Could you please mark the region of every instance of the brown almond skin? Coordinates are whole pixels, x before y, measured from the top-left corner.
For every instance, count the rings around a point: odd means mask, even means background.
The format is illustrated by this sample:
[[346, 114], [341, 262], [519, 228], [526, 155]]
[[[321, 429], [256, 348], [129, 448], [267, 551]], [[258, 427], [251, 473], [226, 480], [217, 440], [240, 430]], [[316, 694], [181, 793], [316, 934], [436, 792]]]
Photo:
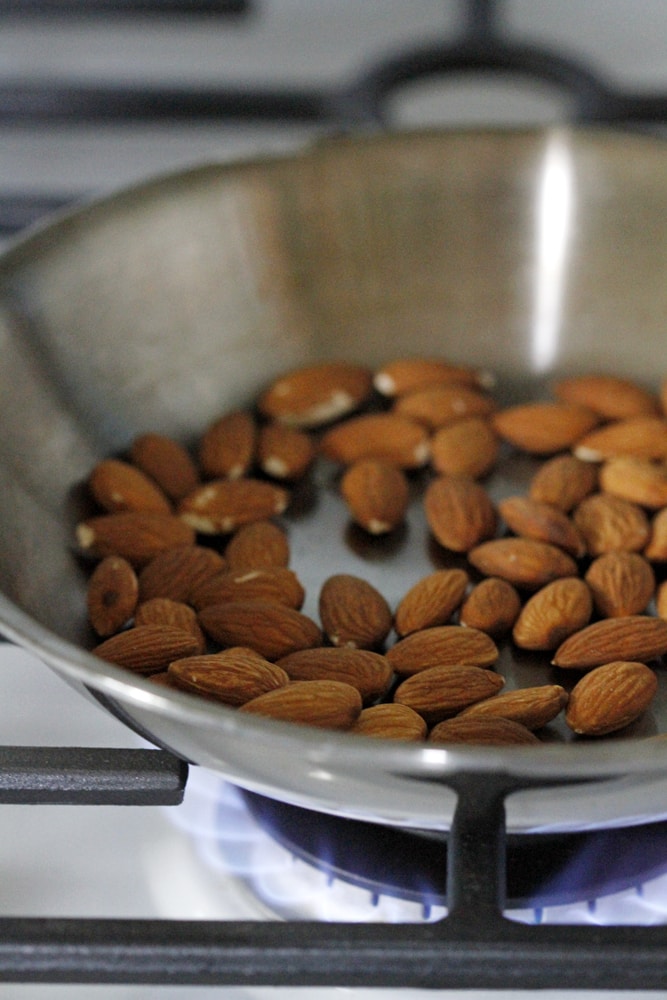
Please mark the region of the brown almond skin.
[[354, 463], [347, 468], [341, 480], [340, 489], [353, 520], [366, 531], [374, 535], [385, 534], [395, 530], [404, 522], [410, 499], [408, 481], [404, 471], [386, 462], [373, 459], [365, 459]]
[[169, 437], [158, 433], [149, 432], [137, 436], [132, 443], [129, 455], [130, 461], [156, 482], [161, 489], [172, 501], [176, 502], [193, 490], [199, 483], [199, 471], [191, 455], [180, 443]]
[[422, 629], [446, 624], [460, 605], [470, 581], [467, 573], [461, 569], [447, 569], [436, 571], [418, 580], [401, 599], [396, 609], [394, 617], [394, 627], [397, 634], [402, 637]]
[[391, 413], [373, 413], [354, 417], [340, 423], [324, 433], [320, 442], [320, 451], [323, 456], [342, 465], [350, 465], [363, 459], [374, 459], [390, 463], [401, 469], [412, 470], [423, 467], [429, 459], [429, 434], [426, 428], [403, 416]]
[[211, 604], [219, 604], [228, 601], [241, 601], [256, 600], [269, 601], [301, 611], [305, 597], [304, 588], [294, 572], [286, 567], [262, 567], [250, 569], [226, 570], [213, 576], [191, 591], [190, 602], [198, 611]]
[[606, 420], [616, 420], [644, 414], [656, 414], [659, 409], [657, 395], [634, 381], [616, 376], [591, 373], [558, 380], [553, 386], [554, 395], [561, 401], [583, 405], [596, 412]]
[[395, 359], [385, 364], [375, 372], [373, 379], [374, 386], [381, 394], [390, 397], [399, 397], [409, 392], [429, 386], [459, 384], [488, 388], [493, 381], [492, 376], [488, 373], [469, 366], [454, 364], [441, 358], [417, 357], [410, 356]]
[[323, 644], [322, 632], [315, 622], [300, 612], [279, 604], [265, 601], [240, 601], [206, 606], [199, 613], [199, 622], [206, 633], [215, 641], [224, 646], [248, 646], [269, 660], [275, 661], [299, 649], [315, 647]]
[[205, 476], [212, 479], [223, 478], [237, 479], [248, 474], [254, 461], [257, 438], [257, 429], [254, 418], [248, 411], [236, 410], [224, 414], [214, 421], [206, 428], [199, 441], [198, 456], [200, 468]]
[[607, 423], [581, 437], [574, 448], [574, 455], [582, 460], [599, 462], [617, 455], [630, 455], [647, 459], [662, 460], [667, 458], [667, 420], [660, 416], [643, 415]]
[[333, 646], [348, 646], [356, 648], [373, 650], [381, 647], [392, 628], [393, 618], [391, 610], [386, 600], [371, 583], [352, 574], [339, 573], [328, 577], [322, 585], [319, 596], [319, 615], [324, 632]]
[[289, 678], [284, 670], [262, 657], [254, 651], [244, 647], [233, 647], [214, 654], [187, 657], [173, 661], [168, 667], [168, 678], [180, 689], [220, 701], [231, 706], [239, 706], [261, 695], [289, 684]]
[[172, 512], [171, 502], [157, 484], [146, 476], [140, 469], [125, 461], [110, 458], [102, 460], [93, 468], [88, 479], [88, 486], [97, 503], [108, 513], [124, 511], [144, 511], [168, 514]]
[[105, 640], [93, 649], [93, 653], [102, 659], [140, 674], [156, 673], [167, 669], [169, 663], [178, 658], [197, 654], [199, 650], [198, 640], [190, 633], [174, 626], [162, 625], [143, 625], [128, 629]]
[[495, 533], [497, 525], [497, 516], [495, 508], [486, 490], [474, 480], [468, 477], [440, 476], [431, 482], [425, 491], [424, 508], [429, 529], [440, 545], [454, 552], [466, 553], [483, 541], [492, 537]]
[[228, 534], [245, 524], [270, 518], [284, 512], [289, 502], [289, 492], [280, 486], [254, 478], [238, 478], [234, 479], [215, 479], [203, 484], [183, 499], [178, 506], [178, 514], [184, 522], [203, 534]]
[[438, 724], [430, 731], [428, 742], [440, 744], [462, 744], [495, 746], [530, 745], [539, 744], [539, 740], [531, 730], [517, 722], [506, 718], [465, 717], [461, 715]]
[[555, 579], [577, 575], [577, 564], [573, 558], [557, 547], [535, 539], [507, 537], [488, 541], [473, 548], [468, 554], [469, 561], [480, 572], [487, 576], [496, 576], [506, 580], [518, 588], [536, 590]]
[[423, 425], [432, 431], [465, 417], [478, 416], [488, 416], [497, 408], [493, 398], [471, 387], [459, 384], [426, 387], [401, 395], [394, 404], [393, 412], [409, 418]]
[[577, 734], [592, 736], [600, 736], [619, 731], [638, 719], [649, 707], [657, 691], [658, 683], [655, 672], [642, 662], [618, 660], [606, 663], [592, 670], [579, 680], [572, 690], [565, 716], [567, 725]]
[[203, 653], [206, 647], [206, 639], [199, 625], [195, 610], [186, 603], [162, 597], [155, 597], [141, 603], [137, 606], [134, 622], [135, 626], [144, 625], [169, 625], [191, 633], [198, 643], [198, 653]]
[[574, 523], [584, 540], [588, 554], [594, 557], [613, 550], [640, 551], [647, 545], [650, 535], [650, 524], [647, 514], [640, 506], [622, 498], [599, 492], [586, 497], [577, 507], [572, 514]]
[[649, 524], [649, 536], [643, 552], [646, 558], [653, 562], [661, 563], [667, 561], [667, 507], [653, 515]]
[[569, 637], [556, 651], [552, 663], [560, 668], [586, 670], [616, 660], [649, 661], [667, 653], [667, 621], [644, 615], [631, 615], [597, 621]]
[[557, 507], [539, 502], [524, 496], [512, 496], [498, 502], [498, 512], [511, 532], [516, 535], [541, 540], [562, 549], [577, 559], [583, 557], [587, 548], [583, 537], [571, 519]]
[[437, 430], [431, 440], [431, 465], [435, 472], [442, 475], [468, 476], [475, 479], [479, 479], [489, 474], [497, 462], [500, 449], [499, 439], [488, 420], [482, 417], [469, 417], [446, 425]]
[[667, 506], [667, 469], [661, 464], [645, 459], [628, 456], [616, 456], [603, 463], [599, 472], [599, 484], [603, 491], [630, 501], [650, 510], [657, 510]]
[[217, 552], [211, 548], [192, 544], [173, 548], [158, 554], [140, 571], [139, 578], [140, 600], [145, 601], [155, 597], [163, 597], [189, 604], [192, 591], [207, 579], [226, 568], [225, 559]]
[[374, 701], [385, 694], [391, 683], [393, 672], [386, 657], [376, 652], [346, 647], [322, 647], [294, 652], [276, 662], [283, 668], [292, 680], [319, 680], [323, 679], [338, 680], [350, 684], [358, 689], [365, 704]]
[[460, 609], [459, 618], [460, 624], [483, 631], [493, 637], [501, 636], [511, 630], [521, 610], [521, 598], [515, 587], [507, 581], [496, 577], [487, 577], [474, 586]]
[[245, 703], [238, 711], [261, 715], [276, 720], [308, 725], [320, 728], [339, 730], [348, 730], [354, 725], [362, 709], [361, 695], [354, 686], [334, 680], [312, 680], [308, 681], [294, 681], [278, 690], [269, 692]]
[[280, 526], [269, 520], [260, 520], [242, 526], [233, 534], [224, 551], [227, 566], [230, 570], [272, 567], [288, 567], [290, 560], [290, 548], [287, 534]]
[[615, 551], [601, 555], [591, 563], [585, 575], [585, 579], [591, 591], [597, 612], [604, 617], [616, 617], [644, 613], [648, 606], [655, 592], [656, 584], [655, 574], [648, 560], [639, 553]]
[[482, 668], [489, 668], [497, 661], [499, 653], [494, 641], [485, 633], [471, 628], [465, 628], [459, 625], [445, 625], [425, 629], [411, 634], [399, 641], [387, 651], [386, 656], [392, 668], [399, 676], [406, 677], [436, 665], [446, 667], [464, 663]]
[[495, 694], [504, 684], [504, 678], [493, 671], [470, 665], [454, 664], [432, 666], [408, 677], [400, 683], [394, 694], [394, 702], [408, 706], [424, 718], [429, 726], [433, 726], [444, 719], [454, 715], [469, 705]]
[[492, 425], [499, 436], [521, 451], [538, 456], [552, 455], [570, 448], [598, 424], [599, 418], [594, 412], [584, 407], [567, 403], [553, 402], [534, 402], [509, 407], [494, 414], [491, 418]]
[[315, 364], [294, 369], [281, 375], [260, 394], [257, 403], [260, 413], [265, 417], [302, 428], [316, 428], [348, 415], [361, 407], [370, 397], [372, 390], [372, 373], [362, 366], [340, 361]]
[[377, 704], [363, 709], [354, 725], [350, 731], [355, 734], [376, 738], [409, 741], [423, 741], [426, 737], [428, 728], [425, 720], [417, 712], [405, 705], [394, 703]]
[[195, 544], [195, 531], [176, 516], [152, 512], [125, 511], [91, 518], [78, 525], [76, 531], [77, 541], [84, 552], [98, 558], [110, 555], [118, 555], [124, 558], [137, 569], [143, 567], [162, 551], [184, 545]]
[[139, 586], [137, 576], [134, 569], [128, 561], [118, 556], [108, 556], [95, 567], [88, 582], [87, 593], [87, 608], [89, 621], [99, 637], [105, 638], [119, 631], [133, 616], [139, 596]]
[[566, 577], [547, 584], [530, 597], [523, 607], [513, 628], [512, 635], [515, 644], [520, 648], [530, 650], [554, 650], [569, 636], [583, 628], [589, 623], [593, 609], [593, 599], [590, 589], [584, 581], [577, 577]]
[[583, 461], [568, 453], [557, 455], [546, 460], [534, 474], [529, 484], [528, 495], [534, 501], [551, 504], [566, 513], [570, 512], [587, 496], [598, 489], [598, 467], [593, 463]]
[[568, 703], [569, 697], [563, 686], [553, 684], [543, 685], [502, 692], [463, 710], [457, 718], [505, 718], [519, 723], [530, 730], [536, 730], [545, 726], [555, 718]]
[[302, 478], [306, 473], [315, 459], [317, 450], [314, 440], [307, 432], [275, 422], [260, 427], [257, 443], [257, 462], [264, 473], [272, 478], [291, 481]]

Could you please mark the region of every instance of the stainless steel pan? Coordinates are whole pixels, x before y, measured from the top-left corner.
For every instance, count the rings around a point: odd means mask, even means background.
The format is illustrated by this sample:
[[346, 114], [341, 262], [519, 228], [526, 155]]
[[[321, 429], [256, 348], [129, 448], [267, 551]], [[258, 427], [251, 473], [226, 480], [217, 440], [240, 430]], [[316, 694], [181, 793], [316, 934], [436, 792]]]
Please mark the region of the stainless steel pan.
[[[534, 398], [558, 375], [594, 368], [629, 375], [655, 387], [667, 366], [667, 146], [657, 139], [596, 131], [557, 129], [515, 132], [438, 132], [360, 137], [328, 142], [286, 158], [231, 165], [210, 165], [153, 181], [58, 218], [11, 246], [0, 261], [0, 427], [0, 626], [6, 636], [28, 648], [83, 692], [93, 692], [155, 741], [252, 789], [317, 809], [414, 827], [447, 828], [455, 797], [437, 779], [464, 770], [516, 774], [545, 785], [509, 797], [509, 830], [571, 829], [648, 820], [667, 814], [667, 741], [646, 738], [667, 729], [667, 684], [659, 664], [661, 687], [653, 712], [624, 735], [601, 742], [567, 740], [558, 730], [540, 750], [456, 749], [386, 744], [257, 719], [162, 689], [103, 663], [86, 651], [85, 572], [73, 551], [74, 525], [83, 512], [80, 485], [96, 459], [124, 449], [139, 431], [160, 430], [190, 442], [221, 411], [250, 401], [272, 376], [292, 366], [324, 358], [355, 359], [372, 365], [404, 353], [439, 354], [496, 371], [500, 401]], [[438, 562], [417, 509], [396, 544], [360, 547], [347, 530], [344, 510], [325, 476], [316, 506], [303, 503], [288, 519], [294, 566], [313, 599], [324, 576], [335, 569], [366, 574], [392, 603]], [[499, 664], [511, 687], [552, 676], [543, 658], [516, 658], [506, 649]], [[516, 458], [491, 485], [496, 495], [525, 486], [530, 464]]]

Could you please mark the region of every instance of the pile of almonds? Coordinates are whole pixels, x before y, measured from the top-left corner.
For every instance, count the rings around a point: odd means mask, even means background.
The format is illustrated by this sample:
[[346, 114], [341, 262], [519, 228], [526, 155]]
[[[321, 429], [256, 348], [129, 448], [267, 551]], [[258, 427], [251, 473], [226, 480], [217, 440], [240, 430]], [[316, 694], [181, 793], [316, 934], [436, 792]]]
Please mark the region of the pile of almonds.
[[[552, 399], [500, 407], [487, 374], [440, 359], [404, 357], [375, 370], [344, 362], [319, 363], [288, 372], [268, 386], [251, 407], [224, 413], [203, 431], [195, 453], [158, 432], [137, 436], [125, 456], [101, 460], [86, 482], [97, 512], [77, 526], [78, 548], [94, 561], [87, 592], [88, 618], [98, 638], [93, 650], [100, 658], [170, 687], [271, 718], [391, 739], [518, 745], [541, 742], [541, 731], [560, 715], [574, 735], [599, 736], [617, 732], [641, 717], [656, 696], [658, 660], [667, 652], [667, 584], [659, 578], [667, 557], [667, 391], [653, 393], [629, 379], [597, 374], [560, 379], [552, 387]], [[281, 517], [288, 510], [294, 486], [321, 460], [336, 464], [338, 488], [353, 522], [369, 536], [392, 535], [405, 521], [416, 477], [426, 484], [419, 497], [431, 537], [442, 551], [461, 557], [462, 566], [435, 569], [412, 585], [393, 608], [370, 581], [343, 571], [324, 578], [318, 596], [319, 621], [302, 613], [306, 593], [291, 562], [289, 531]], [[505, 679], [497, 669], [501, 642], [545, 656], [560, 681], [504, 691]], [[493, 499], [487, 483], [510, 454], [527, 454], [536, 462], [526, 493]]]

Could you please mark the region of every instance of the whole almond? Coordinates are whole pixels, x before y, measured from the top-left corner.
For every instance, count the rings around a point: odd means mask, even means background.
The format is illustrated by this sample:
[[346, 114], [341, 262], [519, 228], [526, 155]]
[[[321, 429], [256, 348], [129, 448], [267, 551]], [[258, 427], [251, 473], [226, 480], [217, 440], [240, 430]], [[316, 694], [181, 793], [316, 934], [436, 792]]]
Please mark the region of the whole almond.
[[281, 487], [255, 478], [217, 479], [201, 485], [180, 502], [178, 512], [181, 519], [195, 530], [204, 534], [228, 534], [247, 523], [267, 519], [284, 512], [289, 502], [289, 493]]
[[530, 730], [540, 729], [557, 717], [570, 698], [562, 685], [552, 684], [546, 684], [499, 693], [465, 709], [457, 718], [505, 718], [521, 724]]
[[105, 661], [130, 670], [138, 674], [148, 674], [165, 670], [173, 660], [199, 653], [199, 645], [197, 639], [190, 633], [169, 625], [141, 625], [120, 632], [106, 639], [93, 649], [93, 653]]
[[193, 635], [198, 644], [197, 653], [204, 653], [206, 646], [206, 640], [197, 619], [196, 611], [186, 603], [163, 597], [154, 597], [139, 604], [136, 610], [134, 622], [135, 626], [144, 625], [166, 625], [181, 629]]
[[516, 535], [537, 539], [557, 546], [576, 558], [581, 558], [585, 553], [585, 543], [581, 534], [571, 519], [558, 507], [537, 501], [525, 496], [511, 496], [499, 501], [497, 509], [499, 514], [509, 529]]
[[659, 618], [641, 615], [631, 615], [605, 619], [593, 623], [568, 638], [556, 651], [552, 663], [558, 667], [587, 670], [614, 660], [650, 661], [667, 653], [667, 622]]
[[584, 407], [567, 403], [551, 402], [535, 402], [516, 405], [499, 411], [490, 418], [495, 431], [505, 440], [519, 450], [535, 455], [551, 455], [571, 448], [597, 425], [599, 418], [593, 411]]
[[224, 551], [226, 563], [230, 570], [275, 567], [287, 567], [290, 560], [290, 550], [288, 537], [284, 529], [270, 520], [260, 520], [243, 525], [233, 534]]
[[667, 508], [664, 508], [653, 515], [649, 523], [649, 536], [644, 549], [644, 554], [650, 561], [654, 561], [659, 563], [667, 561]]
[[193, 490], [199, 482], [199, 472], [192, 457], [185, 447], [175, 440], [167, 436], [153, 432], [147, 432], [136, 437], [132, 442], [129, 455], [130, 461], [152, 479], [172, 501], [176, 502]]
[[542, 463], [531, 479], [528, 492], [530, 498], [538, 502], [551, 504], [568, 513], [586, 497], [598, 488], [598, 469], [595, 464], [583, 461], [570, 454], [566, 453], [553, 456]]
[[196, 609], [200, 610], [208, 605], [234, 601], [262, 600], [280, 604], [298, 610], [302, 608], [305, 597], [305, 591], [297, 575], [291, 570], [285, 567], [260, 567], [247, 569], [231, 570], [227, 569], [207, 579], [191, 590], [190, 601]]
[[408, 706], [424, 718], [429, 726], [433, 726], [444, 719], [456, 714], [467, 706], [497, 693], [504, 684], [504, 678], [491, 670], [461, 663], [449, 665], [436, 665], [413, 674], [401, 682], [394, 693], [394, 702]]
[[426, 738], [427, 730], [427, 723], [417, 712], [405, 705], [394, 703], [386, 703], [371, 706], [362, 710], [356, 722], [350, 731], [356, 734], [375, 738], [411, 741], [420, 741]]
[[323, 456], [335, 462], [346, 465], [368, 458], [384, 461], [404, 469], [416, 469], [424, 466], [429, 458], [429, 435], [426, 429], [414, 421], [400, 415], [391, 413], [372, 413], [350, 418], [336, 425], [324, 433], [320, 443], [320, 449]]
[[400, 640], [387, 651], [386, 656], [393, 670], [399, 675], [405, 677], [437, 665], [447, 667], [454, 665], [467, 664], [485, 668], [491, 667], [498, 659], [499, 652], [495, 643], [486, 633], [470, 628], [465, 628], [459, 625], [444, 625], [425, 629], [411, 634]]
[[582, 460], [598, 462], [619, 455], [628, 455], [647, 459], [660, 460], [667, 459], [667, 420], [660, 416], [647, 416], [633, 417], [605, 424], [580, 438], [574, 447], [574, 455]]
[[492, 397], [473, 388], [461, 384], [433, 386], [415, 390], [400, 396], [393, 406], [393, 412], [413, 420], [432, 431], [465, 417], [480, 416], [489, 416], [497, 407]]
[[335, 730], [348, 730], [354, 725], [362, 709], [361, 696], [356, 688], [351, 685], [335, 680], [308, 680], [306, 681], [295, 681], [277, 690], [269, 692], [247, 702], [238, 711], [260, 715], [276, 720]]
[[273, 602], [261, 601], [234, 601], [204, 607], [199, 613], [199, 622], [206, 633], [222, 646], [248, 646], [272, 662], [298, 649], [321, 646], [323, 641], [322, 631], [313, 620], [296, 610]]
[[618, 551], [602, 554], [592, 562], [585, 575], [585, 579], [591, 591], [597, 612], [604, 617], [616, 617], [644, 613], [648, 606], [655, 592], [656, 584], [655, 574], [648, 560], [638, 553]]
[[639, 718], [649, 707], [657, 691], [658, 683], [655, 672], [641, 662], [619, 660], [606, 663], [592, 670], [578, 681], [572, 690], [566, 712], [566, 723], [575, 733], [592, 736], [606, 735], [624, 728]]
[[264, 390], [258, 400], [258, 407], [263, 416], [294, 426], [308, 428], [318, 427], [352, 413], [368, 400], [372, 391], [372, 374], [365, 367], [345, 362], [327, 362], [303, 367], [284, 373]]
[[365, 704], [374, 701], [387, 692], [393, 673], [388, 661], [384, 655], [372, 651], [345, 647], [320, 647], [294, 652], [278, 660], [278, 665], [283, 668], [292, 680], [319, 680], [323, 679], [338, 680], [350, 684], [358, 689]]
[[226, 568], [225, 559], [212, 548], [192, 544], [179, 546], [159, 553], [142, 568], [139, 575], [139, 588], [141, 602], [157, 597], [163, 597], [189, 604], [191, 593], [207, 579]]
[[375, 388], [383, 395], [390, 397], [398, 397], [415, 390], [435, 385], [460, 384], [490, 389], [495, 381], [490, 373], [468, 366], [452, 363], [440, 358], [418, 357], [401, 357], [385, 364], [375, 372], [373, 380]]
[[363, 459], [354, 463], [347, 468], [341, 480], [340, 487], [342, 495], [354, 521], [366, 531], [374, 535], [386, 534], [394, 530], [404, 522], [409, 502], [409, 486], [405, 473], [399, 468], [387, 462], [374, 459]]
[[311, 436], [304, 431], [278, 422], [273, 422], [260, 428], [257, 444], [257, 460], [260, 467], [266, 475], [281, 480], [295, 480], [304, 476], [316, 457], [316, 446]]
[[574, 510], [572, 516], [574, 523], [584, 540], [588, 554], [594, 557], [613, 550], [640, 551], [648, 544], [650, 536], [650, 524], [647, 514], [640, 506], [622, 498], [599, 492], [586, 497]]
[[87, 593], [87, 608], [89, 621], [98, 635], [104, 638], [118, 632], [133, 616], [139, 596], [139, 586], [137, 576], [134, 569], [128, 561], [118, 556], [108, 556], [97, 564], [88, 582]]
[[482, 417], [468, 417], [443, 426], [435, 432], [431, 440], [431, 465], [437, 474], [447, 475], [466, 476], [476, 479], [482, 478], [491, 472], [497, 461], [500, 448], [499, 439], [488, 420]]
[[628, 500], [650, 510], [657, 510], [667, 505], [667, 466], [645, 459], [628, 456], [618, 456], [604, 461], [599, 472], [599, 480], [600, 490]]
[[206, 428], [199, 441], [198, 456], [199, 464], [205, 476], [214, 479], [222, 478], [237, 479], [248, 474], [254, 461], [257, 436], [257, 429], [253, 416], [245, 410], [234, 410], [220, 416]]
[[592, 594], [586, 583], [578, 577], [566, 577], [547, 584], [530, 597], [522, 609], [513, 628], [512, 635], [514, 642], [519, 648], [531, 650], [552, 650], [557, 648], [567, 637], [580, 630], [589, 623], [593, 608]]
[[495, 746], [532, 745], [540, 742], [532, 731], [518, 722], [504, 718], [482, 717], [465, 717], [461, 715], [437, 724], [431, 731], [428, 738], [429, 742], [441, 744], [462, 744]]
[[172, 512], [172, 505], [160, 487], [140, 470], [131, 464], [120, 460], [110, 458], [98, 462], [92, 470], [88, 479], [88, 486], [97, 503], [107, 512], [112, 513], [123, 511], [144, 511], [168, 514]]
[[648, 390], [633, 380], [616, 376], [595, 373], [560, 379], [553, 386], [553, 393], [559, 400], [584, 406], [594, 411], [606, 420], [621, 419], [646, 414], [656, 414], [658, 410], [658, 402], [656, 394]]
[[483, 631], [493, 637], [503, 635], [511, 630], [521, 610], [521, 598], [515, 587], [507, 581], [497, 577], [487, 577], [474, 586], [463, 603], [459, 613], [460, 624]]
[[457, 552], [467, 552], [484, 540], [493, 537], [497, 526], [497, 513], [488, 493], [478, 482], [469, 477], [439, 476], [428, 485], [424, 497], [424, 508], [428, 526], [438, 543], [449, 550]]
[[455, 568], [435, 571], [417, 581], [407, 592], [400, 601], [394, 614], [394, 627], [400, 637], [433, 626], [445, 625], [460, 605], [469, 584], [469, 576], [464, 570]]
[[356, 648], [373, 650], [381, 646], [392, 628], [393, 618], [391, 610], [386, 600], [373, 585], [364, 579], [351, 574], [340, 573], [332, 575], [325, 580], [319, 593], [319, 614], [324, 632], [333, 646], [348, 646]]
[[90, 518], [76, 526], [77, 542], [84, 552], [98, 558], [110, 555], [118, 555], [124, 558], [136, 568], [141, 568], [162, 551], [184, 545], [194, 544], [195, 534], [193, 528], [175, 515], [150, 512], [124, 511]]
[[469, 563], [486, 576], [497, 576], [520, 588], [535, 590], [558, 578], [577, 575], [577, 565], [573, 558], [557, 547], [535, 539], [508, 537], [487, 541], [473, 548], [468, 554]]
[[248, 648], [242, 647], [233, 647], [214, 654], [192, 656], [171, 661], [168, 670], [168, 676], [180, 689], [215, 699], [232, 706], [239, 706], [269, 691], [278, 689], [289, 683], [289, 677], [282, 669]]

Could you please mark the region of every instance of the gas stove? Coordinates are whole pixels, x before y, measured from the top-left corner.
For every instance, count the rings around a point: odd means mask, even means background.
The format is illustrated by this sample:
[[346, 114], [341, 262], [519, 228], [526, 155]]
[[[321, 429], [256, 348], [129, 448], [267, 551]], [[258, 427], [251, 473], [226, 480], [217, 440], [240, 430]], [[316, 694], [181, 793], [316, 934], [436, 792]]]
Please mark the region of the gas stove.
[[[0, 998], [47, 1000], [68, 996], [131, 1000], [163, 994], [185, 1000], [224, 996], [233, 1000], [301, 995], [318, 998], [501, 997], [537, 987], [547, 996], [648, 996], [663, 992], [667, 982], [667, 830], [661, 825], [563, 839], [505, 840], [501, 803], [512, 788], [463, 783], [457, 825], [448, 841], [424, 833], [386, 830], [310, 814], [240, 791], [205, 769], [188, 767], [151, 747], [93, 701], [84, 699], [27, 652], [0, 644], [2, 740], [0, 751], [0, 812], [3, 819]], [[667, 118], [664, 5], [645, 0], [639, 17], [632, 0], [467, 2], [432, 0], [183, 0], [0, 0], [0, 231], [7, 239], [56, 209], [192, 163], [286, 150], [340, 131], [431, 124], [527, 124], [574, 120], [662, 131]]]

